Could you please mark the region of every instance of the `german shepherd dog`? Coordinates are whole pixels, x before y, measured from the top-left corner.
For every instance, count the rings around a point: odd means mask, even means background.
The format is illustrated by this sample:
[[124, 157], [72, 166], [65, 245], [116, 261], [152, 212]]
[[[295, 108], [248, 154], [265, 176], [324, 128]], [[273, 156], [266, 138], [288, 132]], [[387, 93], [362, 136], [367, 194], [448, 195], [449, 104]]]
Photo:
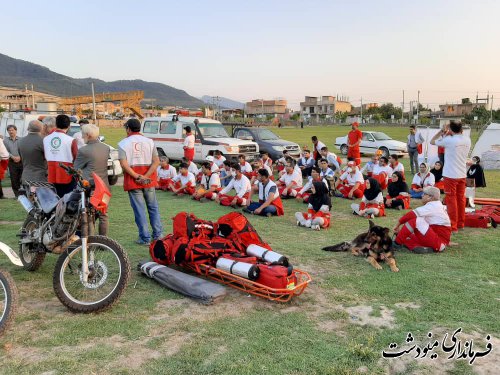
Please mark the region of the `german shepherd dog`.
[[322, 250], [336, 252], [352, 251], [350, 252], [356, 256], [365, 256], [368, 262], [376, 269], [381, 270], [382, 268], [378, 261], [385, 261], [393, 272], [398, 272], [399, 270], [396, 265], [392, 247], [392, 241], [389, 235], [389, 228], [386, 228], [376, 225], [370, 220], [369, 223], [369, 229], [366, 233], [361, 233], [350, 242], [344, 242], [331, 246], [322, 248]]

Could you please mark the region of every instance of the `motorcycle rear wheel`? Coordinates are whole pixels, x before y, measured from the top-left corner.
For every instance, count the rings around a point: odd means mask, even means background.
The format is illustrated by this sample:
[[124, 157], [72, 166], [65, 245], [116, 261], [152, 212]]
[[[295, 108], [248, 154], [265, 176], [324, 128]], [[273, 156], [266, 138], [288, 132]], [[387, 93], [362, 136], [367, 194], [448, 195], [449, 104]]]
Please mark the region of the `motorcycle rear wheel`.
[[100, 312], [109, 308], [118, 300], [125, 289], [130, 275], [130, 265], [128, 257], [121, 245], [106, 236], [89, 236], [87, 244], [89, 269], [90, 273], [87, 283], [83, 281], [82, 264], [82, 243], [81, 239], [74, 243], [69, 250], [61, 254], [57, 261], [53, 276], [53, 285], [55, 293], [63, 305], [73, 312], [80, 313], [89, 313]]
[[[24, 269], [28, 271], [35, 271], [39, 269], [45, 259], [46, 253], [42, 252], [35, 252], [30, 244], [25, 244], [21, 243], [19, 246], [19, 256], [23, 265]], [[28, 215], [22, 227], [21, 231], [24, 233], [29, 233], [36, 229], [37, 229], [38, 224], [36, 220], [32, 215]]]
[[14, 318], [15, 312], [17, 308], [18, 292], [15, 284], [12, 278], [9, 273], [3, 270], [0, 270], [0, 336], [7, 330]]

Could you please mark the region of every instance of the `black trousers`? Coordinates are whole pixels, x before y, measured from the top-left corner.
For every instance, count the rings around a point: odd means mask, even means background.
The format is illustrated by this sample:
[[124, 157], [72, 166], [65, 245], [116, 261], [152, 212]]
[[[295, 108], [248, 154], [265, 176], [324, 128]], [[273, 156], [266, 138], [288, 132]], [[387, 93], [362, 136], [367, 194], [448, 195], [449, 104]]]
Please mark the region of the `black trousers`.
[[9, 160], [8, 167], [11, 181], [11, 185], [16, 198], [17, 198], [19, 194], [19, 190], [21, 186], [21, 178], [23, 170], [23, 166], [21, 161], [17, 163], [11, 160]]
[[73, 179], [70, 183], [65, 184], [61, 184], [55, 183], [53, 184], [56, 190], [57, 195], [61, 198], [66, 194], [72, 192], [76, 186], [76, 183]]

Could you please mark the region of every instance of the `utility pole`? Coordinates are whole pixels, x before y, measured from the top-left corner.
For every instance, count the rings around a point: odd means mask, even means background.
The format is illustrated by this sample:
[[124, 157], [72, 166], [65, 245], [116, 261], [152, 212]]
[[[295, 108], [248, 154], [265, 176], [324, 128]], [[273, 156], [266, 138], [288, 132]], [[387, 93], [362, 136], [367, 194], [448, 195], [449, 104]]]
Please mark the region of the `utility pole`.
[[92, 98], [93, 116], [93, 120], [95, 124], [96, 122], [96, 109], [95, 96], [94, 85], [92, 81], [91, 84], [92, 94]]
[[490, 111], [490, 123], [492, 122], [493, 114], [493, 95], [491, 96]]
[[404, 113], [405, 103], [405, 99], [404, 95], [405, 93], [403, 89], [402, 92], [402, 115], [401, 119], [403, 124], [404, 122]]
[[420, 100], [419, 102], [420, 91], [418, 91], [417, 96], [417, 106], [416, 121], [417, 119], [416, 123], [418, 124], [419, 118], [419, 110]]
[[361, 125], [363, 122], [363, 107], [362, 96], [361, 99], [360, 103], [361, 103], [360, 107], [360, 111]]
[[261, 99], [261, 107], [262, 117], [262, 121], [264, 121], [264, 99]]
[[34, 88], [33, 84], [31, 84], [31, 88], [32, 100], [32, 110], [34, 110], [35, 106], [34, 92]]

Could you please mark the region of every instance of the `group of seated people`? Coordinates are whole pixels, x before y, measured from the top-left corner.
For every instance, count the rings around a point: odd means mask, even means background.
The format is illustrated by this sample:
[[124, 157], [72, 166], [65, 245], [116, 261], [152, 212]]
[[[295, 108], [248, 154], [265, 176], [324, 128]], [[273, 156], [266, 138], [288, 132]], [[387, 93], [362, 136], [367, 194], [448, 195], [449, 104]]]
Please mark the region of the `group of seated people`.
[[[403, 245], [412, 250], [424, 247], [436, 252], [442, 251], [449, 242], [451, 233], [448, 216], [440, 200], [440, 193], [443, 189], [443, 164], [437, 160], [431, 170], [427, 163], [421, 163], [409, 186], [406, 180], [404, 168], [397, 155], [392, 155], [388, 158], [376, 154], [361, 170], [352, 159], [342, 167], [342, 160], [324, 146], [314, 150], [314, 158], [309, 150], [305, 149], [298, 160], [288, 156], [286, 149], [275, 164], [265, 152], [261, 159], [252, 164], [246, 161], [244, 155], [240, 155], [238, 163], [231, 163], [217, 150], [203, 162], [200, 170], [193, 161], [183, 160], [177, 172], [166, 157], [161, 157], [161, 164], [158, 170], [159, 189], [172, 191], [176, 195], [190, 195], [195, 200], [202, 202], [213, 201], [225, 206], [242, 207], [244, 212], [264, 216], [280, 216], [284, 214], [282, 199], [293, 199], [307, 204], [307, 212], [295, 212], [296, 225], [318, 230], [330, 227], [331, 195], [348, 199], [360, 199], [360, 203], [351, 204], [353, 214], [368, 218], [385, 216], [385, 209], [410, 209], [410, 199], [421, 199], [424, 205], [409, 212], [400, 219], [396, 229], [396, 246]], [[276, 182], [273, 169], [277, 169]], [[254, 194], [258, 199], [251, 201]]]

